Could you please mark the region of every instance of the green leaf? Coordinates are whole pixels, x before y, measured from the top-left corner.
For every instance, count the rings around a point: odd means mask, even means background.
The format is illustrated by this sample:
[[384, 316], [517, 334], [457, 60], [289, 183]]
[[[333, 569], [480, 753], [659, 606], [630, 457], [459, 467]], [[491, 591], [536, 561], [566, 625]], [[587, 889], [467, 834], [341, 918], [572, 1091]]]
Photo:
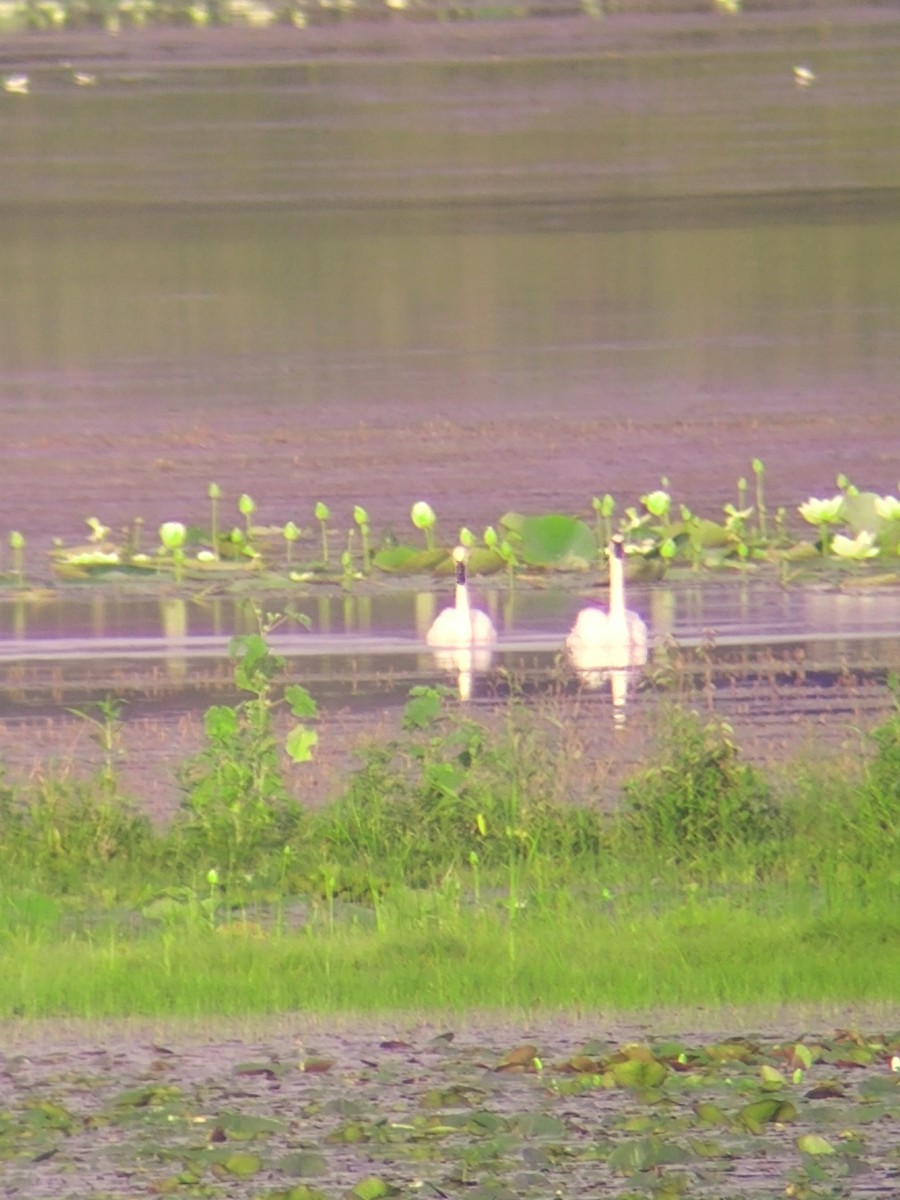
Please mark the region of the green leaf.
[[565, 569], [587, 569], [597, 562], [597, 545], [594, 533], [586, 523], [577, 518], [560, 514], [526, 517], [516, 513], [507, 513], [501, 519], [501, 524], [512, 534], [516, 535], [515, 549], [524, 562], [534, 566], [552, 566]]
[[775, 1068], [767, 1064], [763, 1064], [760, 1068], [760, 1076], [763, 1088], [768, 1091], [772, 1090], [776, 1090], [784, 1086], [786, 1082], [785, 1078], [781, 1072]]
[[817, 1156], [824, 1155], [831, 1155], [837, 1152], [826, 1139], [816, 1134], [806, 1134], [799, 1137], [796, 1142], [797, 1146], [803, 1153]]
[[296, 1151], [285, 1156], [278, 1164], [278, 1169], [287, 1175], [297, 1177], [306, 1177], [327, 1174], [328, 1162], [325, 1156], [315, 1151]]
[[658, 1087], [664, 1082], [669, 1072], [665, 1065], [653, 1059], [647, 1060], [634, 1058], [623, 1062], [614, 1064], [611, 1069], [612, 1076], [617, 1086], [625, 1088], [641, 1089]]
[[403, 727], [407, 730], [428, 728], [440, 714], [443, 702], [443, 698], [440, 692], [436, 689], [428, 687], [413, 687], [410, 692], [410, 698], [404, 707], [403, 716]]
[[738, 1120], [752, 1132], [759, 1133], [766, 1124], [789, 1122], [796, 1117], [797, 1111], [794, 1105], [780, 1097], [773, 1096], [755, 1101], [743, 1107], [737, 1114]]
[[239, 726], [239, 717], [235, 709], [228, 706], [215, 705], [208, 708], [204, 715], [204, 727], [206, 735], [210, 740], [224, 742], [233, 738], [237, 733]]
[[408, 546], [395, 546], [380, 550], [373, 556], [372, 563], [380, 570], [390, 573], [417, 574], [430, 573], [448, 560], [449, 555], [445, 549], [423, 550]]
[[317, 702], [303, 685], [289, 685], [285, 690], [284, 695], [293, 715], [299, 719], [307, 719], [316, 718], [318, 711]]
[[381, 1200], [381, 1198], [396, 1195], [400, 1190], [379, 1177], [371, 1176], [362, 1180], [351, 1188], [347, 1195], [355, 1200]]
[[285, 749], [292, 760], [299, 763], [310, 761], [313, 756], [313, 749], [318, 741], [318, 732], [299, 726], [291, 730], [285, 739]]
[[256, 1154], [239, 1152], [230, 1155], [222, 1161], [221, 1165], [227, 1173], [238, 1178], [249, 1178], [258, 1172], [262, 1166], [262, 1159]]

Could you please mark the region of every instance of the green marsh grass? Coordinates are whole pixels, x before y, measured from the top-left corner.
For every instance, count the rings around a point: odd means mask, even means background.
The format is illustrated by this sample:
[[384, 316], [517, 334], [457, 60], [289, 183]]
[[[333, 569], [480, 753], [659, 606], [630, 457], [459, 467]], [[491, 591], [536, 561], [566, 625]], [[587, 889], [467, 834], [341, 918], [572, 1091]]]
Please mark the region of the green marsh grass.
[[[267, 737], [276, 668], [259, 635], [254, 662], [274, 672], [258, 680], [264, 728], [264, 790], [243, 799], [241, 840], [223, 825], [240, 796], [210, 793], [198, 822], [197, 777], [186, 788], [184, 811], [167, 829], [154, 828], [120, 792], [110, 763], [93, 779], [47, 776], [16, 787], [0, 781], [0, 1015], [70, 1016], [259, 1014], [304, 1009], [323, 1013], [525, 1008], [629, 1010], [698, 1005], [888, 1002], [900, 996], [897, 829], [900, 824], [900, 708], [863, 740], [867, 753], [829, 762], [785, 764], [778, 773], [746, 766], [730, 729], [679, 708], [670, 711], [646, 762], [633, 769], [616, 812], [605, 811], [583, 777], [586, 767], [556, 709], [531, 709], [515, 700], [483, 722], [460, 710], [438, 689], [420, 689], [410, 698], [404, 728], [393, 740], [369, 746], [333, 803], [311, 810], [286, 793]], [[243, 753], [240, 738], [215, 754]], [[260, 804], [274, 806], [272, 817], [257, 820]]]

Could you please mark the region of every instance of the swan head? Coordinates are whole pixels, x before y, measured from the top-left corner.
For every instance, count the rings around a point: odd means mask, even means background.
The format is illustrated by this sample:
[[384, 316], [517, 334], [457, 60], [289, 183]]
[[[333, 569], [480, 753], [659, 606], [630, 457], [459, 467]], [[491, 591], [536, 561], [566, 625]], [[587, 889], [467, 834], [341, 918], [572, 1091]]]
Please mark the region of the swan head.
[[452, 555], [453, 561], [458, 564], [466, 562], [469, 556], [469, 553], [466, 547], [459, 545], [453, 550]]
[[618, 533], [611, 538], [608, 549], [609, 556], [624, 561], [625, 555], [625, 540], [622, 534]]

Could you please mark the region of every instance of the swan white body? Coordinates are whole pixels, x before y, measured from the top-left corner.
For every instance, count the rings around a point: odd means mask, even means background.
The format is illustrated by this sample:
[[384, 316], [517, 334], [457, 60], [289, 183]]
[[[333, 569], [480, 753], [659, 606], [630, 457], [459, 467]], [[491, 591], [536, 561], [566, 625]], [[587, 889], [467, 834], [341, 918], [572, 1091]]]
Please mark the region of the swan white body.
[[646, 624], [638, 614], [626, 608], [624, 570], [624, 540], [617, 534], [609, 544], [609, 606], [608, 611], [593, 605], [581, 610], [566, 641], [566, 649], [571, 661], [584, 682], [591, 687], [599, 687], [608, 677], [612, 683], [613, 700], [618, 722], [623, 721], [629, 671], [646, 664], [648, 652], [648, 633]]
[[495, 628], [488, 614], [470, 605], [466, 572], [467, 552], [464, 547], [457, 547], [453, 554], [456, 567], [455, 604], [441, 611], [427, 632], [426, 642], [435, 652], [436, 664], [442, 669], [458, 672], [460, 695], [463, 700], [470, 698], [473, 671], [488, 669], [497, 637]]

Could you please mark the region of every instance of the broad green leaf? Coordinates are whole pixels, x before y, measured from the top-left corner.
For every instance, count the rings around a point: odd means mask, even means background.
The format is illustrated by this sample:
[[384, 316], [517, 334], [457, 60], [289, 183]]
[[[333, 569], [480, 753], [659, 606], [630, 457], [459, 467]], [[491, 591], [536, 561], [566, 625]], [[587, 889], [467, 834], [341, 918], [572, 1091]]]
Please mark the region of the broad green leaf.
[[663, 1063], [657, 1062], [654, 1058], [647, 1061], [639, 1059], [630, 1059], [624, 1062], [614, 1064], [611, 1068], [613, 1078], [617, 1086], [627, 1088], [639, 1089], [659, 1087], [665, 1080], [668, 1074], [668, 1069]]
[[395, 546], [379, 550], [372, 558], [373, 565], [387, 573], [418, 574], [429, 574], [450, 558], [446, 549], [436, 549], [432, 551], [419, 549], [409, 546]]
[[760, 1077], [764, 1090], [776, 1090], [784, 1086], [786, 1082], [785, 1078], [781, 1072], [775, 1068], [767, 1064], [763, 1064], [760, 1068]]
[[215, 741], [227, 741], [235, 736], [239, 727], [239, 715], [233, 708], [222, 705], [215, 705], [208, 708], [204, 715], [204, 726], [207, 737]]
[[274, 1118], [236, 1112], [224, 1112], [217, 1117], [217, 1124], [231, 1139], [247, 1139], [266, 1134], [283, 1131], [285, 1127], [284, 1123]]
[[249, 1178], [258, 1172], [262, 1166], [262, 1159], [256, 1154], [239, 1152], [231, 1154], [221, 1162], [221, 1166], [228, 1174], [242, 1179]]
[[294, 716], [299, 719], [310, 719], [316, 717], [318, 712], [318, 706], [316, 701], [311, 695], [308, 690], [301, 685], [295, 684], [289, 686], [285, 689], [284, 696]]
[[318, 741], [318, 733], [302, 726], [297, 726], [290, 731], [285, 740], [285, 750], [294, 762], [301, 763], [309, 761], [313, 758], [313, 749]]
[[765, 1125], [771, 1123], [784, 1123], [793, 1120], [796, 1116], [796, 1107], [790, 1102], [785, 1100], [781, 1097], [773, 1096], [755, 1101], [743, 1107], [737, 1115], [740, 1122], [752, 1132], [759, 1133]]
[[315, 1151], [295, 1151], [288, 1154], [278, 1162], [278, 1169], [284, 1174], [296, 1177], [308, 1177], [326, 1174], [328, 1170], [328, 1161], [324, 1155]]
[[371, 1176], [360, 1181], [350, 1189], [348, 1196], [356, 1200], [381, 1200], [381, 1198], [396, 1195], [400, 1190], [379, 1177]]
[[520, 558], [529, 565], [570, 569], [587, 569], [597, 563], [597, 544], [595, 534], [586, 523], [577, 518], [561, 514], [528, 517], [508, 512], [501, 519], [501, 524], [516, 536], [515, 549]]
[[827, 1155], [831, 1155], [836, 1153], [834, 1147], [824, 1138], [816, 1134], [806, 1134], [799, 1137], [796, 1142], [798, 1147], [803, 1153], [816, 1156]]

